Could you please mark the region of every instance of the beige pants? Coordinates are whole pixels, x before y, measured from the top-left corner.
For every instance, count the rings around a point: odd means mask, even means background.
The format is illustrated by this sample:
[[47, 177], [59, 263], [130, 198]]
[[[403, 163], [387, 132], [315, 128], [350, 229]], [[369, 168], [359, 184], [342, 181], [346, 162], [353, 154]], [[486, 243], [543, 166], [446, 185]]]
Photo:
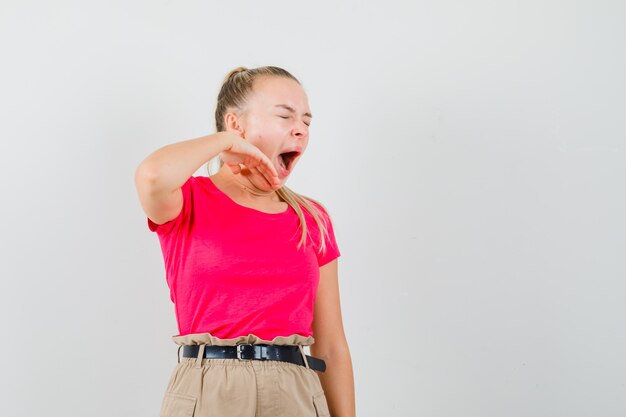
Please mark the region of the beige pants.
[[[201, 358], [205, 350], [200, 346], [197, 359], [179, 356], [178, 363], [171, 375], [162, 403], [160, 417], [330, 417], [328, 406], [317, 372], [307, 367], [287, 362], [270, 360], [210, 359]], [[233, 339], [220, 339], [207, 333], [180, 336], [173, 336], [174, 342], [179, 345], [179, 352], [183, 345], [215, 345], [232, 346], [243, 343], [283, 345], [299, 345], [304, 355], [303, 346], [308, 346], [314, 343], [313, 337], [306, 337], [296, 334], [286, 337], [277, 337], [270, 341], [260, 339], [253, 335], [243, 336]]]

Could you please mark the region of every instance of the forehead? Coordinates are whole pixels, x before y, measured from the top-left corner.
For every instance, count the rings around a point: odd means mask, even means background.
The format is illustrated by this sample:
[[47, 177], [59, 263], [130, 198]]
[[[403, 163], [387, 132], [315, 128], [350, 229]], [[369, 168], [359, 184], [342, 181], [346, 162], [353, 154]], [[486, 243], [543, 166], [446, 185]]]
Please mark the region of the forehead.
[[255, 81], [252, 94], [249, 99], [250, 104], [256, 104], [263, 107], [269, 108], [279, 104], [285, 104], [290, 106], [301, 112], [310, 112], [307, 95], [301, 85], [297, 82], [289, 78], [272, 76], [270, 77], [260, 77]]

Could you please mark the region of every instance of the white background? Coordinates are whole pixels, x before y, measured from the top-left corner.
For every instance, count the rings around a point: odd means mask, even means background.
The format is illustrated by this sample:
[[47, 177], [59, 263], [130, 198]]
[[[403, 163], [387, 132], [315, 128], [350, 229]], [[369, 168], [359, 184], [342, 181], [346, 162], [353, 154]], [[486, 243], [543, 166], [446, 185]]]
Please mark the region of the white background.
[[157, 416], [163, 393], [176, 360], [176, 324], [157, 237], [148, 228], [134, 189], [133, 172], [142, 159], [162, 145], [214, 133], [215, 100], [224, 75], [236, 66], [278, 65], [292, 72], [305, 86], [314, 116], [309, 147], [288, 184], [297, 191], [320, 199], [331, 211], [340, 248], [340, 284], [344, 323], [353, 356], [358, 416], [484, 417], [489, 416], [626, 416], [626, 146], [626, 4], [621, 1], [386, 1], [382, 2], [210, 1], [29, 2], [4, 0], [0, 7], [0, 100], [1, 238], [2, 273], [0, 298], [2, 324], [0, 415], [16, 417]]

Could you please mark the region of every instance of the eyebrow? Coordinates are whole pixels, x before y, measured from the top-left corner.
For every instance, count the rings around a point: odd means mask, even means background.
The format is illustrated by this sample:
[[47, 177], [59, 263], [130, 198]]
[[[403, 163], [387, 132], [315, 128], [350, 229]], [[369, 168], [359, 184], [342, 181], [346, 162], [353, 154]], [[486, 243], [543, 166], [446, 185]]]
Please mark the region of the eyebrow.
[[[295, 113], [295, 109], [285, 104], [278, 104], [274, 106], [276, 107], [280, 107], [285, 109], [293, 113]], [[307, 117], [312, 118], [312, 116], [310, 113], [306, 112], [305, 114], [304, 112], [304, 116], [309, 116]]]

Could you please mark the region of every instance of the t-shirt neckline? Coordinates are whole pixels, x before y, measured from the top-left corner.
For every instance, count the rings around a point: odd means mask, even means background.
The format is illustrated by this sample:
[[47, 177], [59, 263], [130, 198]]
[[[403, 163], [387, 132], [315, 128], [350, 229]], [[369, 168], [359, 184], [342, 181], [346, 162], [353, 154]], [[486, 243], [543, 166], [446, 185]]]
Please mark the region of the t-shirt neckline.
[[287, 207], [284, 211], [275, 213], [270, 213], [261, 211], [251, 207], [241, 205], [235, 201], [229, 196], [220, 189], [217, 186], [213, 181], [211, 177], [205, 177], [210, 184], [213, 189], [226, 200], [230, 201], [231, 204], [244, 210], [252, 212], [260, 215], [267, 216], [281, 216], [286, 214], [290, 211], [291, 207], [287, 202]]

